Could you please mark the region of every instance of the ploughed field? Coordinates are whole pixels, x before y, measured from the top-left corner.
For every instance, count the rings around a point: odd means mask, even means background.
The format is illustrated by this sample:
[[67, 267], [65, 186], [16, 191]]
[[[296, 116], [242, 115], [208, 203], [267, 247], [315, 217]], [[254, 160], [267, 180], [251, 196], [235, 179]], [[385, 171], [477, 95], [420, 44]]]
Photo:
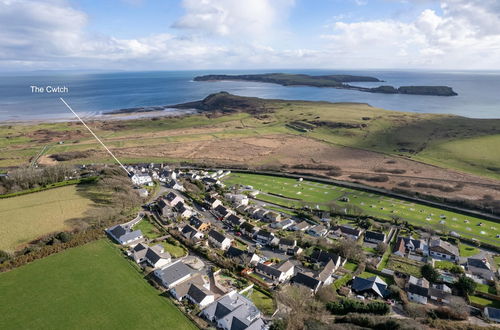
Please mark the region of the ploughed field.
[[72, 221], [84, 216], [85, 212], [92, 206], [93, 202], [78, 193], [76, 185], [66, 186], [9, 198], [0, 199], [0, 250], [13, 250], [39, 237], [50, 233], [72, 229], [73, 226]]
[[171, 301], [164, 297], [146, 281], [134, 266], [121, 254], [119, 250], [106, 240], [100, 240], [50, 256], [0, 275], [0, 296], [4, 303], [0, 304], [0, 329], [149, 329], [198, 329], [191, 322]]
[[[351, 205], [360, 208], [364, 214], [387, 220], [391, 219], [396, 216], [417, 226], [427, 226], [446, 231], [454, 231], [465, 237], [500, 246], [500, 239], [496, 238], [500, 228], [500, 223], [444, 210], [373, 193], [327, 184], [305, 180], [301, 182], [295, 179], [267, 175], [240, 173], [232, 173], [223, 180], [226, 185], [238, 185], [249, 186], [262, 192], [255, 197], [263, 201], [285, 207], [298, 208], [307, 205], [313, 208], [327, 210], [332, 202], [343, 208]], [[348, 197], [348, 202], [339, 201], [343, 197]]]

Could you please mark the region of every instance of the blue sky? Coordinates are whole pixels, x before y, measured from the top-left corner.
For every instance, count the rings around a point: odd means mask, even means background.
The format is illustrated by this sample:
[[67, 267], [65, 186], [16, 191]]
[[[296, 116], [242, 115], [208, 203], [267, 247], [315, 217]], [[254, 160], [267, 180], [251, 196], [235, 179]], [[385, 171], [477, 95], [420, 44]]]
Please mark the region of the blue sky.
[[66, 69], [118, 69], [125, 70], [251, 68], [363, 68], [460, 69], [500, 69], [500, 1], [492, 0], [254, 0], [248, 1], [220, 0], [0, 0], [0, 70]]

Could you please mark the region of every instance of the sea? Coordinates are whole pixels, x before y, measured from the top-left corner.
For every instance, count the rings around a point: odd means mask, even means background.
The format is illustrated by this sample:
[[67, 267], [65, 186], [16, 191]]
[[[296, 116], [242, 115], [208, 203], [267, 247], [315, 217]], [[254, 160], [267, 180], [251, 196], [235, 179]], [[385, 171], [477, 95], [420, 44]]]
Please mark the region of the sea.
[[[223, 91], [238, 95], [277, 99], [367, 103], [373, 106], [390, 110], [423, 113], [450, 114], [474, 118], [500, 118], [500, 72], [444, 71], [344, 70], [237, 70], [118, 72], [60, 72], [54, 71], [44, 72], [0, 73], [0, 122], [42, 120], [48, 121], [73, 119], [73, 115], [60, 100], [61, 95], [77, 113], [86, 118], [101, 117], [108, 112], [128, 108], [172, 105], [202, 99], [212, 93]], [[357, 86], [372, 87], [383, 85], [403, 86], [412, 85], [444, 85], [452, 87], [459, 95], [452, 97], [380, 94], [341, 89], [300, 86], [287, 87], [274, 84], [237, 81], [196, 82], [192, 79], [199, 75], [219, 73], [224, 74], [253, 74], [270, 72], [301, 73], [315, 75], [340, 74], [366, 75], [378, 78], [385, 82], [367, 83], [350, 83]], [[33, 93], [31, 86], [67, 86], [68, 92], [63, 94], [53, 93]], [[177, 111], [167, 107], [165, 114]]]

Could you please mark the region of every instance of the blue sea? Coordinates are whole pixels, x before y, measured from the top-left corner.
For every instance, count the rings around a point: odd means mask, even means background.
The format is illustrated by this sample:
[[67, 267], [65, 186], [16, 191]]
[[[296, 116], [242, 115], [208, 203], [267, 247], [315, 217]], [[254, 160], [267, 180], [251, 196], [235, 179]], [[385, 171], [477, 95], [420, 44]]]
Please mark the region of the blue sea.
[[[404, 71], [308, 70], [240, 70], [236, 71], [218, 70], [216, 71], [174, 71], [140, 72], [89, 73], [79, 72], [43, 72], [16, 74], [14, 73], [0, 74], [0, 121], [12, 121], [70, 119], [72, 115], [59, 100], [60, 95], [80, 114], [89, 117], [120, 109], [147, 106], [163, 106], [202, 99], [211, 93], [225, 91], [238, 95], [295, 100], [305, 100], [339, 102], [361, 102], [385, 109], [423, 113], [451, 114], [474, 118], [500, 118], [500, 72], [457, 72]], [[373, 76], [385, 81], [384, 83], [350, 83], [354, 85], [370, 87], [386, 84], [398, 87], [404, 85], [445, 85], [450, 86], [460, 95], [452, 97], [377, 94], [342, 89], [308, 87], [304, 86], [288, 87], [272, 84], [249, 82], [196, 82], [192, 80], [195, 76], [214, 73], [236, 74], [251, 73], [266, 73], [273, 72], [303, 73], [316, 75], [331, 74], [348, 74]], [[66, 94], [37, 94], [31, 92], [30, 85], [45, 86], [66, 86], [70, 91]]]

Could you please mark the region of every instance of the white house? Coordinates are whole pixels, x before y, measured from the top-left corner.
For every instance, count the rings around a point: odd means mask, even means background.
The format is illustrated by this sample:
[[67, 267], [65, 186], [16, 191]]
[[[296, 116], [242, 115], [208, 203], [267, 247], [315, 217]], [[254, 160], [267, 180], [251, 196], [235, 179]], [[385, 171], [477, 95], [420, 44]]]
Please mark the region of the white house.
[[435, 239], [431, 239], [429, 243], [429, 255], [435, 258], [441, 259], [452, 260], [459, 260], [459, 251], [457, 247], [451, 244], [438, 238]]
[[267, 265], [263, 263], [258, 263], [255, 268], [255, 272], [263, 275], [271, 279], [277, 283], [281, 283], [289, 279], [293, 276], [294, 272], [294, 264], [289, 261], [285, 261], [285, 262], [279, 265]]
[[203, 308], [208, 305], [214, 302], [215, 298], [214, 294], [213, 293], [202, 286], [199, 286], [195, 284], [191, 284], [185, 297], [193, 303]]
[[152, 267], [155, 268], [159, 268], [163, 267], [167, 265], [171, 262], [171, 255], [163, 249], [165, 248], [159, 244], [148, 248], [145, 254], [145, 259], [148, 264]]
[[190, 225], [186, 225], [182, 228], [181, 232], [183, 236], [187, 239], [193, 240], [194, 241], [201, 240], [204, 236], [204, 234], [196, 229]]
[[208, 239], [211, 244], [216, 247], [223, 250], [226, 250], [231, 246], [232, 240], [224, 235], [213, 229], [209, 231], [208, 235]]
[[159, 280], [165, 288], [170, 289], [191, 277], [193, 273], [191, 268], [190, 268], [180, 260], [179, 260], [170, 264], [163, 268], [158, 269], [154, 271], [154, 274]]
[[124, 226], [120, 224], [109, 228], [106, 231], [112, 238], [122, 245], [133, 245], [139, 243], [140, 240], [144, 238], [141, 230], [137, 230], [133, 231], [128, 227]]
[[417, 278], [411, 275], [407, 284], [406, 290], [408, 298], [410, 301], [422, 304], [427, 304], [429, 293], [429, 282], [424, 278]]
[[136, 173], [131, 176], [131, 181], [132, 179], [133, 184], [138, 185], [148, 185], [153, 183], [151, 176], [146, 173]]

